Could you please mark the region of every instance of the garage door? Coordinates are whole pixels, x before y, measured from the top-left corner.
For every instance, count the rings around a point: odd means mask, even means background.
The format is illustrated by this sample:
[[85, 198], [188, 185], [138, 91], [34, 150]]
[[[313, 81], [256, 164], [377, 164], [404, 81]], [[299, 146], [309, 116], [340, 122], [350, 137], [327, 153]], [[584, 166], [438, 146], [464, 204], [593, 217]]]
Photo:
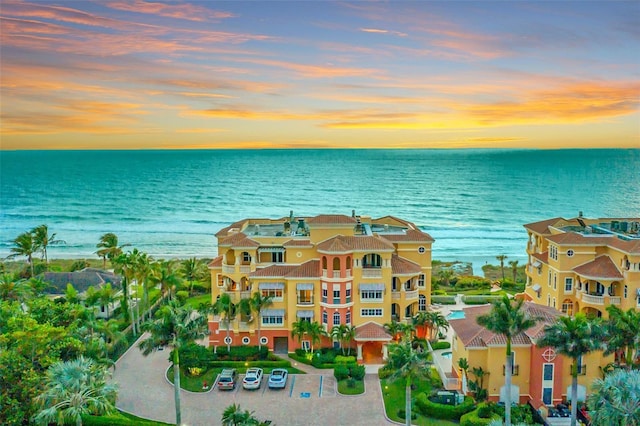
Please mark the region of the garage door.
[[274, 340], [274, 353], [283, 354], [287, 354], [288, 352], [288, 338], [286, 337], [275, 337]]

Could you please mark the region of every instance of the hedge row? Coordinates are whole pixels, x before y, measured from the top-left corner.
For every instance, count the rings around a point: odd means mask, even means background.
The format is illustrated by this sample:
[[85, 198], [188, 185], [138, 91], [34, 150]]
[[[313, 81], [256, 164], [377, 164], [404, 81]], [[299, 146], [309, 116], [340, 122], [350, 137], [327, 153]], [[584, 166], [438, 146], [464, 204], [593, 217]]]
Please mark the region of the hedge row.
[[210, 368], [234, 368], [241, 369], [241, 368], [257, 366], [263, 368], [287, 368], [291, 367], [291, 362], [284, 360], [278, 361], [213, 361], [209, 363]]
[[465, 398], [463, 403], [455, 406], [436, 403], [430, 401], [425, 393], [417, 395], [415, 402], [416, 407], [420, 412], [422, 414], [426, 416], [446, 420], [459, 420], [461, 416], [473, 410], [475, 406], [473, 398], [468, 396]]
[[[460, 419], [460, 426], [485, 426], [490, 424], [494, 420], [501, 420], [501, 416], [499, 414], [492, 412], [491, 408], [485, 404], [479, 404], [477, 408], [474, 410], [461, 416]], [[480, 417], [481, 413], [483, 416], [490, 415], [487, 417]]]
[[456, 304], [456, 297], [454, 296], [432, 296], [431, 298], [431, 302], [446, 305], [452, 305]]
[[431, 344], [433, 350], [448, 349], [452, 346], [451, 345], [449, 342], [445, 341], [439, 341]]
[[489, 296], [463, 296], [463, 300], [465, 304], [473, 305], [477, 305], [489, 303], [492, 303], [497, 300], [499, 300], [503, 297]]

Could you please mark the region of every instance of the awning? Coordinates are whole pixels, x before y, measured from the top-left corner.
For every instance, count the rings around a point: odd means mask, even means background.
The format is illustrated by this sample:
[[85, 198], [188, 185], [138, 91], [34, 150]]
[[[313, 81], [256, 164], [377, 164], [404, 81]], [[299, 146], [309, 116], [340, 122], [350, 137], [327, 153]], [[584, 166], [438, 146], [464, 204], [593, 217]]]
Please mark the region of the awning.
[[359, 291], [382, 291], [386, 288], [384, 283], [373, 283], [371, 284], [359, 284]]
[[541, 286], [538, 284], [536, 284], [532, 286], [532, 290], [536, 292], [539, 292], [541, 290]]
[[299, 318], [313, 318], [314, 316], [314, 311], [312, 310], [298, 310], [296, 316]]
[[539, 261], [535, 261], [532, 265], [533, 267], [538, 268], [541, 266], [541, 262]]
[[263, 282], [258, 285], [259, 290], [280, 289], [284, 289], [285, 285], [284, 283], [279, 282], [275, 283], [267, 282]]
[[260, 252], [284, 252], [286, 248], [282, 247], [261, 247], [257, 249]]
[[313, 290], [313, 286], [314, 287], [312, 283], [297, 283], [296, 285], [296, 289], [299, 290]]
[[284, 317], [285, 311], [284, 309], [266, 309], [262, 310], [261, 315], [263, 317]]

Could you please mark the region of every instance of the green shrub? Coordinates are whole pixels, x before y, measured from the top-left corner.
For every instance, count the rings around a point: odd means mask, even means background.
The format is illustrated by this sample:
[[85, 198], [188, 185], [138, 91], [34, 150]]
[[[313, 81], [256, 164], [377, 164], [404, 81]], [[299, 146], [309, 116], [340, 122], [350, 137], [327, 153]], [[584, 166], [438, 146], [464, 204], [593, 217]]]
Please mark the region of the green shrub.
[[533, 415], [531, 411], [531, 407], [527, 404], [521, 404], [512, 408], [512, 424], [522, 423], [529, 424], [534, 424]]
[[354, 356], [350, 356], [336, 355], [333, 362], [337, 364], [348, 364], [355, 363], [356, 361], [356, 357]]
[[349, 366], [349, 375], [354, 379], [359, 380], [363, 380], [366, 374], [366, 370], [364, 365], [353, 364]]
[[70, 272], [79, 271], [86, 268], [90, 266], [89, 262], [83, 259], [81, 260], [77, 260], [72, 264], [70, 268]]
[[391, 376], [394, 372], [392, 369], [390, 369], [383, 367], [378, 370], [378, 376], [380, 380], [385, 379]]
[[210, 349], [195, 343], [190, 343], [180, 348], [179, 354], [180, 360], [180, 366], [185, 369], [199, 368], [206, 369], [214, 357]]
[[176, 292], [175, 296], [177, 300], [180, 304], [184, 304], [189, 295], [188, 291], [182, 290]]
[[347, 387], [352, 389], [356, 387], [356, 379], [355, 379], [351, 377], [347, 379]]
[[465, 276], [459, 278], [455, 284], [455, 289], [460, 290], [472, 288], [473, 289], [489, 289], [491, 286], [491, 281], [485, 278], [476, 276]]
[[482, 304], [491, 303], [496, 300], [500, 299], [500, 297], [490, 296], [464, 296], [463, 299], [464, 303], [471, 305], [477, 305]]
[[[501, 416], [493, 412], [493, 410], [488, 406], [483, 404], [479, 404], [481, 405], [475, 410], [465, 414], [460, 417], [460, 426], [484, 426], [489, 425], [492, 421], [501, 419]], [[482, 414], [488, 414], [488, 417], [484, 417], [480, 415], [482, 410]]]
[[456, 301], [455, 296], [432, 296], [432, 303], [434, 303], [446, 305], [451, 305], [456, 304]]
[[455, 406], [436, 403], [429, 400], [426, 394], [422, 393], [417, 396], [415, 401], [416, 407], [424, 416], [447, 420], [459, 420], [461, 416], [473, 410], [475, 405], [473, 398], [466, 396], [463, 403]]
[[269, 355], [268, 347], [264, 346], [258, 348], [258, 346], [231, 346], [230, 352], [225, 345], [217, 348], [216, 354], [214, 354], [214, 360], [223, 361], [227, 360], [232, 361], [248, 361], [267, 360]]
[[336, 380], [340, 381], [345, 379], [349, 377], [349, 368], [345, 365], [340, 364], [335, 366], [334, 371], [334, 375], [336, 379]]
[[448, 349], [452, 346], [451, 345], [449, 342], [445, 341], [439, 341], [432, 344], [432, 349], [435, 350], [444, 349]]
[[[403, 407], [403, 409], [399, 409], [397, 413], [398, 417], [402, 419], [406, 419], [406, 411]], [[411, 413], [411, 419], [413, 420], [417, 419], [417, 412], [416, 414], [413, 410]]]
[[332, 349], [322, 349], [322, 350], [315, 352], [312, 359], [312, 365], [317, 368], [322, 368], [326, 364], [331, 364], [335, 362], [336, 352]]

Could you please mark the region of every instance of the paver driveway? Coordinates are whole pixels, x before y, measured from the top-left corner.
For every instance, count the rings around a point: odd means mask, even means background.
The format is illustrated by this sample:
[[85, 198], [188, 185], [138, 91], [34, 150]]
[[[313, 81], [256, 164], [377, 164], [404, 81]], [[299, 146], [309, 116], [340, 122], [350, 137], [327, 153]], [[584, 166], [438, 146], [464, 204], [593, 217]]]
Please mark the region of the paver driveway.
[[[240, 404], [241, 408], [254, 411], [257, 418], [264, 420], [269, 419], [277, 426], [296, 425], [365, 425], [370, 426], [391, 424], [384, 415], [382, 396], [377, 375], [367, 375], [365, 379], [366, 393], [359, 396], [341, 396], [336, 391], [334, 378], [329, 374], [309, 374], [305, 375], [290, 375], [287, 387], [281, 390], [267, 389], [266, 377], [260, 389], [253, 391], [241, 389], [241, 376], [235, 391], [219, 391], [215, 388], [206, 393], [181, 392], [182, 422], [187, 425], [219, 425], [223, 410], [233, 403]], [[171, 423], [175, 421], [173, 386], [165, 380], [164, 374], [169, 365], [169, 350], [160, 351], [145, 357], [135, 345], [117, 362], [113, 377], [119, 386], [117, 407], [138, 416]]]

